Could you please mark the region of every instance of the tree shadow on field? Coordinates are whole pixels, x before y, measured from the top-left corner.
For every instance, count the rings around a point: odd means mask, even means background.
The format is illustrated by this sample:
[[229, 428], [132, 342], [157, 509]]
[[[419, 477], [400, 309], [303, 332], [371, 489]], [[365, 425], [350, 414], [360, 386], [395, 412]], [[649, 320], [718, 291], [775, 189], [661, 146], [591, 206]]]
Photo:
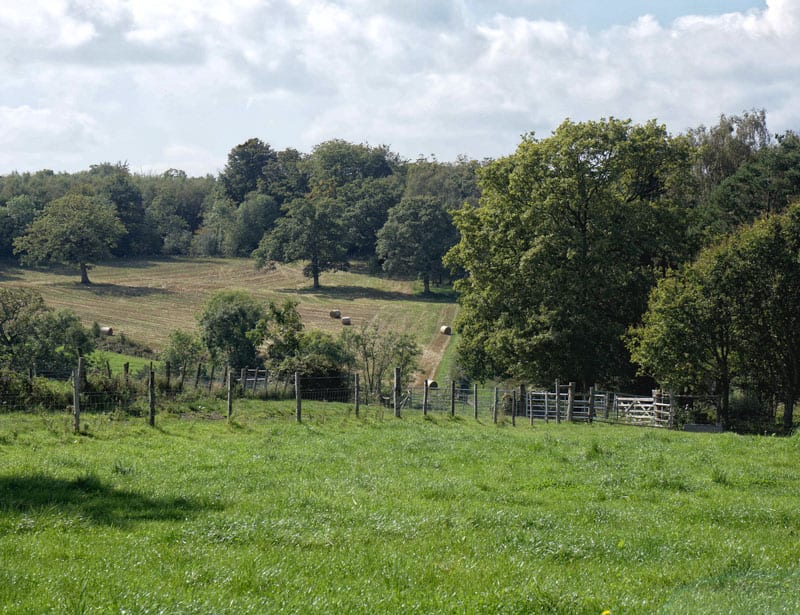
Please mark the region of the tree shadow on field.
[[22, 513], [43, 512], [54, 509], [82, 516], [97, 524], [121, 526], [140, 521], [179, 521], [194, 513], [219, 506], [191, 498], [181, 497], [152, 498], [135, 492], [120, 490], [104, 484], [96, 476], [88, 475], [71, 480], [55, 478], [40, 474], [27, 476], [0, 477], [0, 510], [13, 511]]
[[88, 285], [82, 285], [76, 282], [74, 289], [81, 290], [99, 296], [124, 297], [142, 297], [154, 295], [166, 295], [173, 294], [173, 291], [161, 288], [137, 286], [128, 286], [109, 283], [92, 283]]
[[281, 289], [276, 292], [304, 295], [316, 295], [343, 300], [365, 299], [389, 301], [403, 301], [433, 303], [451, 303], [455, 301], [455, 295], [448, 295], [440, 293], [432, 293], [428, 295], [407, 293], [396, 291], [387, 291], [368, 287], [350, 286], [336, 286], [326, 287], [317, 288]]

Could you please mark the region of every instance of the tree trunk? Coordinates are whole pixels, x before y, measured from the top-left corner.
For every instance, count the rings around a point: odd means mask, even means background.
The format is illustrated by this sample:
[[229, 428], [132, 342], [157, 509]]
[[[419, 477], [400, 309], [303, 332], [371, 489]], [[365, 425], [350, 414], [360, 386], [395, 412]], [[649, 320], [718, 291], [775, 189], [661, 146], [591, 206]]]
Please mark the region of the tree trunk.
[[423, 277], [423, 284], [424, 288], [423, 293], [426, 295], [430, 294], [430, 278], [428, 274], [424, 274]]
[[85, 284], [87, 285], [91, 283], [88, 277], [88, 269], [86, 263], [80, 263], [81, 280], [81, 284]]

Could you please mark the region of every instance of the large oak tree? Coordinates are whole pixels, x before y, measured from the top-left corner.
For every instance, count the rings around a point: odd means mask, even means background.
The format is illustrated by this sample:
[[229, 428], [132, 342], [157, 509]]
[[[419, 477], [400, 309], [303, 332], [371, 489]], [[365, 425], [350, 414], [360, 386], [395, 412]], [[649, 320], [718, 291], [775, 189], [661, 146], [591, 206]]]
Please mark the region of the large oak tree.
[[23, 264], [55, 264], [76, 265], [80, 268], [81, 284], [89, 284], [88, 271], [90, 264], [111, 257], [111, 252], [120, 237], [124, 235], [126, 229], [117, 216], [114, 206], [98, 197], [75, 192], [50, 202], [41, 214], [28, 226], [25, 234], [14, 240], [14, 249]]

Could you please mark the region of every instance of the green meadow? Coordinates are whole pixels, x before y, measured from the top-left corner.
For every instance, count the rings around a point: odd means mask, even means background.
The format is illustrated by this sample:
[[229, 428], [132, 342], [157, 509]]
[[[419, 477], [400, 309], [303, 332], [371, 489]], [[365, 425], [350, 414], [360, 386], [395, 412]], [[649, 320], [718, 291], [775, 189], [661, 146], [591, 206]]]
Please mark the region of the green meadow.
[[221, 402], [208, 401], [158, 413], [155, 429], [147, 427], [144, 418], [85, 414], [81, 434], [73, 434], [68, 414], [0, 414], [0, 613], [569, 613], [792, 613], [800, 611], [800, 506], [800, 437], [774, 438], [675, 432], [597, 424], [501, 424], [406, 413], [401, 420], [368, 405], [357, 419], [348, 405], [304, 403], [304, 423], [295, 423], [293, 403], [238, 401], [232, 422], [224, 421]]

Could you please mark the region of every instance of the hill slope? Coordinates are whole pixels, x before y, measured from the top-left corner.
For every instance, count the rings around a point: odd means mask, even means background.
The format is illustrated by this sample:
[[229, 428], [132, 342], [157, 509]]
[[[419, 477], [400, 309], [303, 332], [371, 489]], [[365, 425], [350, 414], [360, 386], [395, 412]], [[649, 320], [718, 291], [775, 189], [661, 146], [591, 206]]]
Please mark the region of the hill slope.
[[454, 301], [437, 296], [427, 298], [414, 294], [412, 281], [387, 280], [359, 271], [328, 273], [322, 277], [323, 289], [313, 290], [309, 279], [303, 277], [301, 265], [278, 266], [274, 271], [257, 271], [249, 259], [178, 258], [161, 260], [118, 261], [97, 266], [90, 273], [93, 285], [82, 287], [74, 270], [35, 271], [6, 265], [0, 278], [3, 284], [33, 288], [40, 291], [49, 306], [74, 310], [87, 325], [95, 321], [159, 350], [173, 329], [196, 330], [196, 316], [211, 293], [223, 289], [245, 290], [263, 301], [297, 300], [305, 326], [335, 333], [342, 329], [341, 321], [329, 317], [330, 310], [337, 309], [349, 316], [356, 327], [366, 322], [378, 321], [384, 326], [412, 333], [423, 350], [422, 374], [433, 375], [446, 347], [446, 342], [439, 333], [439, 326], [451, 323], [458, 308]]

